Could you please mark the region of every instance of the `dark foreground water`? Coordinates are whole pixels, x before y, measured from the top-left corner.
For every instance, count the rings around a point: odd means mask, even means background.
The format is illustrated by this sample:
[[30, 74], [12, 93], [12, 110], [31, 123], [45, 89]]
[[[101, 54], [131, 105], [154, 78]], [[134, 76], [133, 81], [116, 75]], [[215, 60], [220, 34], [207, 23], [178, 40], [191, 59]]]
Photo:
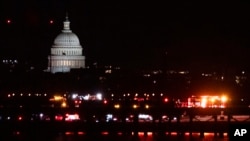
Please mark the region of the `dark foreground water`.
[[154, 135], [150, 134], [146, 136], [142, 134], [137, 135], [139, 136], [127, 135], [110, 135], [106, 134], [100, 135], [91, 135], [79, 134], [63, 133], [55, 135], [45, 135], [41, 134], [35, 135], [22, 135], [18, 133], [10, 136], [1, 136], [1, 141], [9, 141], [7, 140], [16, 141], [229, 141], [228, 137], [226, 135], [223, 137], [214, 137], [214, 133], [209, 133], [205, 134], [203, 138], [200, 137], [198, 133], [191, 136], [191, 137], [188, 135], [178, 136], [174, 134], [172, 135], [162, 136]]

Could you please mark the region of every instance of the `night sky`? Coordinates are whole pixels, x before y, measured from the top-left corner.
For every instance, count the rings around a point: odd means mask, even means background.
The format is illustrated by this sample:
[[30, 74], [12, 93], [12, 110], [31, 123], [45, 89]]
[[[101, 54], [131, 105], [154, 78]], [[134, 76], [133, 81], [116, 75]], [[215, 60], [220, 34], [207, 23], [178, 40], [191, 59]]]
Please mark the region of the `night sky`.
[[[189, 68], [220, 69], [229, 68], [246, 69], [250, 69], [249, 62], [248, 64], [250, 50], [249, 46], [250, 32], [250, 4], [244, 3], [193, 3], [187, 2], [183, 3], [171, 2], [157, 3], [152, 1], [148, 3], [144, 2], [132, 2], [84, 0], [75, 0], [71, 1], [61, 0], [1, 0], [0, 5], [0, 54], [2, 58], [11, 56], [34, 62], [38, 65], [47, 65], [47, 57], [54, 39], [61, 31], [66, 11], [68, 12], [72, 31], [78, 35], [89, 65], [95, 62], [102, 64], [108, 64], [128, 67], [159, 68], [165, 67], [170, 68]], [[50, 20], [53, 20], [53, 24], [50, 24]], [[6, 22], [10, 19], [10, 23]]]

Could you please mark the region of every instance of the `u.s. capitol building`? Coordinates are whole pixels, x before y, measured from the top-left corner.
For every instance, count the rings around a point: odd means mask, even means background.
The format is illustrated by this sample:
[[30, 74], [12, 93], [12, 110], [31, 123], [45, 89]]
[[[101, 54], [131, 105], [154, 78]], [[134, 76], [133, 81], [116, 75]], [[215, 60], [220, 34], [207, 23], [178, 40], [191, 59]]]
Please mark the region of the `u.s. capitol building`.
[[66, 16], [66, 18], [64, 22], [63, 23], [63, 29], [62, 31], [55, 39], [51, 49], [51, 53], [48, 57], [48, 69], [51, 73], [64, 72], [70, 72], [71, 69], [76, 69], [85, 68], [85, 56], [83, 56], [82, 51], [83, 50], [78, 37], [77, 36], [77, 35], [70, 30], [70, 22], [68, 18], [68, 16]]

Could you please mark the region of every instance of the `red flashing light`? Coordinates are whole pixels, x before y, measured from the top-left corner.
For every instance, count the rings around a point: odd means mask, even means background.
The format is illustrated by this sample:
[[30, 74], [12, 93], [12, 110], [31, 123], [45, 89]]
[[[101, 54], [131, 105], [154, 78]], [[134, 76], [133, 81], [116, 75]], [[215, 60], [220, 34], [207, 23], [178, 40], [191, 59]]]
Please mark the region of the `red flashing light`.
[[7, 24], [11, 24], [11, 20], [9, 19], [7, 19], [6, 22]]
[[79, 130], [78, 135], [84, 135], [85, 133], [80, 131]]
[[19, 115], [18, 120], [22, 120], [22, 117], [20, 116]]
[[73, 135], [75, 133], [73, 132], [65, 132], [65, 135]]
[[102, 103], [107, 104], [107, 100], [103, 100], [105, 101]]
[[168, 102], [168, 98], [164, 98], [164, 102]]
[[63, 116], [59, 115], [56, 115], [55, 118], [55, 120], [60, 121], [62, 121], [63, 120]]
[[55, 22], [52, 20], [50, 20], [49, 23], [52, 24]]
[[108, 135], [109, 133], [105, 131], [100, 134], [104, 135]]

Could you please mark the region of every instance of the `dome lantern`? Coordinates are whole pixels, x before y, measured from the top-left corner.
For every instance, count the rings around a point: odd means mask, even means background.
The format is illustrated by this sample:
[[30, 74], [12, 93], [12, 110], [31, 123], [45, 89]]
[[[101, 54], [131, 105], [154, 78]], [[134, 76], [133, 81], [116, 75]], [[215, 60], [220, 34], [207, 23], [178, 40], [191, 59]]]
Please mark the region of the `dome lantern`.
[[66, 32], [64, 33], [68, 32], [72, 32], [70, 29], [70, 22], [68, 18], [68, 14], [66, 14], [65, 20], [63, 24], [64, 24], [64, 28], [63, 28], [62, 32]]

